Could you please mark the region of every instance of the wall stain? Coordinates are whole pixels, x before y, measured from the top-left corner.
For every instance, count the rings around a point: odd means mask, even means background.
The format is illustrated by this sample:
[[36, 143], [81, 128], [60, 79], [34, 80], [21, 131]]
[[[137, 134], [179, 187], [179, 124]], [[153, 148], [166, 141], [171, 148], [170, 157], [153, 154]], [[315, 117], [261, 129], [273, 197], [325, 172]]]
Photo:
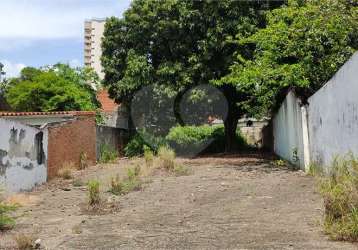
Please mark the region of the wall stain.
[[6, 169], [6, 168], [10, 167], [10, 164], [8, 160], [5, 164], [3, 161], [4, 157], [6, 157], [8, 153], [4, 150], [1, 150], [0, 148], [0, 176], [1, 176], [5, 175]]
[[[15, 165], [24, 169], [28, 170], [32, 170], [35, 166], [33, 162], [36, 162], [40, 164], [44, 162], [45, 157], [43, 149], [43, 144], [42, 142], [43, 136], [36, 135], [33, 144], [29, 147], [23, 143], [26, 136], [26, 130], [22, 129], [19, 130], [13, 127], [10, 131], [9, 146], [9, 150], [7, 151], [0, 149], [0, 176], [4, 176], [6, 173], [6, 169], [11, 167]], [[8, 160], [5, 163], [4, 161], [5, 156], [11, 159], [16, 158], [26, 158], [30, 160], [30, 163], [26, 162], [18, 161], [13, 164]]]

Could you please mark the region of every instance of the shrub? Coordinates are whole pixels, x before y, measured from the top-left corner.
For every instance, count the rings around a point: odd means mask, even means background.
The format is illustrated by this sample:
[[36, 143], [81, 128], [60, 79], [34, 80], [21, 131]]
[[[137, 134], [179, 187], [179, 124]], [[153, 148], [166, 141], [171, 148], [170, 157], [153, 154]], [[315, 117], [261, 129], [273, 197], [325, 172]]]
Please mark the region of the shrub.
[[111, 147], [107, 144], [102, 144], [100, 147], [100, 151], [99, 162], [102, 163], [110, 163], [115, 162], [115, 161], [118, 157], [118, 153], [115, 149]]
[[125, 155], [128, 157], [133, 157], [141, 155], [143, 155], [145, 150], [150, 150], [156, 153], [158, 150], [160, 146], [167, 145], [166, 139], [160, 136], [155, 136], [145, 131], [138, 131], [136, 135], [131, 139], [124, 149]]
[[59, 177], [67, 180], [72, 178], [73, 176], [72, 171], [73, 173], [74, 168], [74, 164], [72, 163], [64, 163], [62, 167], [58, 170], [57, 175]]
[[338, 157], [334, 160], [330, 171], [328, 175], [320, 178], [320, 192], [323, 196], [325, 209], [324, 228], [326, 232], [332, 239], [341, 240], [358, 241], [358, 159], [351, 154], [343, 157]]
[[[224, 127], [221, 125], [210, 126], [208, 125], [203, 125], [201, 126], [179, 126], [171, 128], [169, 133], [166, 138], [170, 146], [179, 154], [183, 155], [197, 153], [214, 153], [223, 152], [225, 148], [225, 136]], [[247, 144], [241, 135], [239, 130], [237, 130], [236, 137], [236, 143], [240, 149], [246, 148]]]
[[94, 206], [99, 205], [101, 201], [100, 192], [100, 182], [96, 180], [90, 180], [88, 183], [89, 200], [89, 204], [90, 206]]

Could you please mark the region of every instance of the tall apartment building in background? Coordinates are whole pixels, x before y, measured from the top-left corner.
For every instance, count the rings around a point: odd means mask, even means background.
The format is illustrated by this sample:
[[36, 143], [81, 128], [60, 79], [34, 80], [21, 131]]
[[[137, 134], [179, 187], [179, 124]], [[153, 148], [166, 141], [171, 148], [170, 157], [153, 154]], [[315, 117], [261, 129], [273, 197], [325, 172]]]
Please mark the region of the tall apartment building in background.
[[102, 71], [101, 60], [100, 60], [102, 52], [101, 45], [101, 40], [103, 36], [105, 23], [105, 19], [99, 19], [90, 19], [85, 21], [84, 44], [84, 62], [85, 66], [91, 67], [96, 71], [100, 78], [100, 79], [104, 79], [104, 74]]
[[[104, 29], [106, 19], [102, 19], [94, 18], [85, 21], [84, 30], [85, 28], [84, 37], [84, 62], [85, 66], [93, 68], [102, 81], [104, 78], [104, 72], [102, 72], [101, 59], [102, 50], [101, 45]], [[104, 114], [104, 126], [108, 128], [109, 127], [116, 129], [127, 129], [127, 115], [124, 110], [121, 110], [119, 105], [110, 98], [108, 92], [105, 88], [100, 88], [97, 92], [97, 99], [101, 104], [102, 108], [102, 114]], [[114, 133], [118, 133], [118, 131]]]

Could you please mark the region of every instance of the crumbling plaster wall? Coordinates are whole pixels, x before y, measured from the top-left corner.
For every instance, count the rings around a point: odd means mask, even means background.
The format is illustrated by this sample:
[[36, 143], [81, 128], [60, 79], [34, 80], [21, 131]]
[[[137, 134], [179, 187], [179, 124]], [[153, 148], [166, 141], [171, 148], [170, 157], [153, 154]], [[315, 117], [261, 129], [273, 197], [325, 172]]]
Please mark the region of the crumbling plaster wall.
[[16, 192], [24, 190], [28, 190], [39, 184], [46, 182], [47, 178], [47, 169], [46, 165], [47, 159], [47, 142], [48, 135], [47, 130], [42, 130], [22, 124], [18, 122], [0, 118], [0, 188], [4, 189], [7, 192]]

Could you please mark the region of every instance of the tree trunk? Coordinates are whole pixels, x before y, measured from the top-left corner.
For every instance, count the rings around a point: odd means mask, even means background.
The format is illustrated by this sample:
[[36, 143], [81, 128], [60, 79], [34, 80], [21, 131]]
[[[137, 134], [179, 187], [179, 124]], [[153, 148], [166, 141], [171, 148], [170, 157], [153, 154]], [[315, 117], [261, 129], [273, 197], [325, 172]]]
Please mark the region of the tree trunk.
[[236, 131], [238, 122], [238, 117], [236, 114], [232, 113], [229, 112], [227, 117], [225, 121], [224, 120], [225, 134], [225, 152], [234, 152], [236, 149], [237, 151], [236, 135]]
[[131, 109], [131, 102], [122, 102], [122, 106], [125, 110], [124, 112], [126, 113], [128, 125], [128, 134], [130, 138], [134, 136], [136, 133], [136, 128], [132, 118]]
[[236, 131], [238, 123], [238, 120], [240, 116], [240, 112], [237, 106], [236, 101], [237, 96], [236, 95], [236, 91], [233, 87], [229, 86], [228, 86], [222, 90], [227, 100], [228, 104], [228, 111], [227, 116], [224, 122], [225, 132], [225, 152], [235, 152], [233, 151], [237, 150], [236, 135]]
[[180, 105], [183, 97], [186, 92], [186, 88], [185, 90], [179, 92], [176, 96], [174, 102], [174, 108], [173, 106], [174, 111], [174, 115], [177, 123], [181, 126], [185, 126], [185, 124], [181, 116], [181, 114]]

